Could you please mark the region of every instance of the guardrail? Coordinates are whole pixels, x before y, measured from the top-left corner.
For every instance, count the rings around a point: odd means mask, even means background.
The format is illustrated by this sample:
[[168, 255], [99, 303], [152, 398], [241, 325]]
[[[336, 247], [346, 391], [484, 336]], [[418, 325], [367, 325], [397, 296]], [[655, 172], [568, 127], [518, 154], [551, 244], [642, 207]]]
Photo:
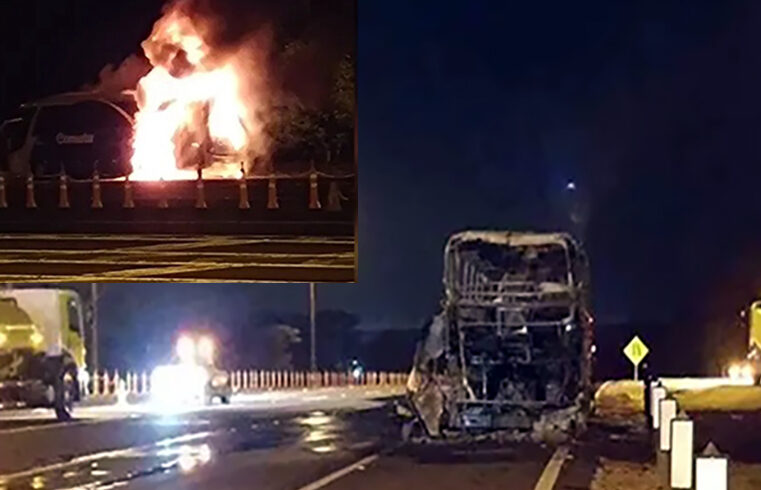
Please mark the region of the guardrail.
[[[396, 387], [403, 386], [407, 380], [407, 373], [375, 371], [365, 372], [359, 376], [353, 376], [346, 372], [324, 371], [315, 372], [303, 371], [287, 371], [255, 370], [237, 370], [227, 372], [234, 393], [279, 390], [361, 386]], [[105, 398], [122, 395], [127, 396], [138, 396], [150, 394], [150, 374], [146, 371], [120, 373], [117, 369], [111, 372], [105, 371], [92, 374], [89, 380], [81, 380], [81, 390], [87, 399]]]
[[208, 178], [199, 173], [195, 180], [133, 181], [125, 177], [106, 179], [94, 174], [88, 179], [73, 179], [64, 174], [50, 177], [20, 176], [0, 173], [0, 233], [136, 234], [235, 235], [250, 233], [279, 235], [290, 234], [329, 236], [351, 236], [354, 232], [353, 224], [357, 201], [356, 176], [352, 174], [329, 174], [314, 170], [297, 174], [242, 175], [238, 178]]
[[[199, 209], [206, 209], [217, 203], [225, 202], [230, 207], [247, 210], [255, 206], [272, 210], [281, 209], [281, 198], [312, 210], [341, 211], [343, 201], [353, 200], [353, 195], [342, 183], [353, 186], [354, 174], [330, 174], [314, 170], [295, 174], [240, 175], [236, 178], [207, 178], [200, 170], [196, 179], [144, 181], [132, 181], [129, 177], [103, 178], [97, 173], [86, 179], [74, 179], [63, 173], [57, 176], [37, 177], [31, 174], [26, 176], [0, 175], [0, 209], [12, 208], [35, 209], [43, 207], [63, 209], [82, 208], [102, 209], [107, 208], [170, 208], [174, 204]], [[286, 185], [285, 196], [279, 185]]]

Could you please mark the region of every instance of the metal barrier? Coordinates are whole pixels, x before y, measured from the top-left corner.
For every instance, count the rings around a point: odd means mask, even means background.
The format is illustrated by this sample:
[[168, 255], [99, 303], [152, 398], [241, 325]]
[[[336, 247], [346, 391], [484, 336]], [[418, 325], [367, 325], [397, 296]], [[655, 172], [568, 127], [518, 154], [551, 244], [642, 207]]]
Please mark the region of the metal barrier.
[[0, 175], [0, 233], [117, 234], [190, 234], [234, 235], [242, 233], [291, 234], [295, 233], [323, 236], [353, 236], [354, 213], [356, 208], [356, 179], [354, 175], [334, 175], [311, 171], [293, 175], [278, 174], [245, 176], [235, 179], [208, 179], [201, 176], [196, 180], [150, 181], [132, 181], [127, 178], [105, 179], [95, 174], [89, 179], [75, 180], [63, 175], [56, 178], [43, 178]]
[[[318, 371], [314, 372], [304, 371], [239, 370], [228, 372], [233, 393], [245, 393], [263, 391], [344, 387], [399, 387], [405, 385], [407, 378], [407, 373], [369, 371], [356, 378], [344, 372]], [[140, 396], [149, 394], [151, 389], [149, 373], [145, 371], [120, 373], [118, 370], [93, 373], [87, 382], [81, 383], [85, 398], [92, 399], [116, 396], [122, 386], [129, 396]]]

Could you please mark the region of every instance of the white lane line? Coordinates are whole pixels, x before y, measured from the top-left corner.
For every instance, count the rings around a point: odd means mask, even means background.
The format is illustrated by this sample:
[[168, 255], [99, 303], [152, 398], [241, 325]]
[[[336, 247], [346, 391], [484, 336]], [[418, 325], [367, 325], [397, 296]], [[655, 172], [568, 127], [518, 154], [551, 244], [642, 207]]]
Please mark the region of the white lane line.
[[75, 458], [71, 460], [67, 461], [38, 466], [25, 470], [0, 475], [0, 484], [4, 484], [9, 482], [14, 479], [23, 478], [34, 475], [61, 469], [91, 461], [100, 459], [124, 457], [136, 452], [138, 448], [128, 448], [91, 454]]
[[152, 449], [168, 447], [169, 445], [207, 438], [213, 434], [210, 430], [203, 432], [193, 433], [165, 439], [153, 443], [128, 447], [120, 449], [109, 450], [86, 454], [74, 457], [68, 460], [34, 467], [12, 473], [4, 474], [0, 474], [0, 484], [4, 484], [14, 479], [27, 477], [33, 475], [44, 473], [103, 459], [110, 459], [123, 458], [141, 454]]
[[337, 480], [357, 470], [374, 462], [380, 456], [377, 454], [373, 454], [345, 467], [300, 488], [297, 490], [317, 490], [324, 487]]
[[559, 476], [561, 468], [567, 457], [570, 449], [566, 446], [559, 446], [555, 451], [545, 467], [541, 475], [534, 488], [534, 490], [552, 490]]
[[[47, 424], [34, 425], [0, 430], [0, 435], [7, 435], [11, 434], [46, 430], [66, 427], [67, 428], [89, 425], [116, 420], [120, 420], [115, 417], [113, 418], [105, 418], [84, 420], [72, 422], [59, 422]], [[30, 419], [35, 421], [45, 419]], [[6, 419], [12, 421], [17, 419]]]

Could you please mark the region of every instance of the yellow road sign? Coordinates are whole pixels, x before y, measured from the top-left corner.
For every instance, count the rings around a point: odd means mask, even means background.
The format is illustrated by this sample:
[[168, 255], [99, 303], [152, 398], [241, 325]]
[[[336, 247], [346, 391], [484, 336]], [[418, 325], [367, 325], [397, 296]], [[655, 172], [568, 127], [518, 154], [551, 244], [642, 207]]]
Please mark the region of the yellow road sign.
[[644, 343], [639, 337], [635, 335], [632, 339], [626, 346], [623, 350], [623, 352], [626, 356], [632, 363], [635, 367], [639, 365], [641, 361], [645, 358], [649, 351], [648, 347]]

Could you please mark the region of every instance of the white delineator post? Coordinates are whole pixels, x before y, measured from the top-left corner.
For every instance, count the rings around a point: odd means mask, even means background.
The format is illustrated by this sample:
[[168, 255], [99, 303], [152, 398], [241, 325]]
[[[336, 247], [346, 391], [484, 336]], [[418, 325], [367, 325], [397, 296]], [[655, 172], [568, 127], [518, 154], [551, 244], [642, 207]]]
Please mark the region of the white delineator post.
[[660, 417], [660, 451], [670, 451], [671, 447], [671, 421], [676, 417], [677, 411], [677, 407], [676, 400], [672, 399], [664, 399], [660, 401], [659, 415]]
[[694, 426], [693, 421], [683, 414], [671, 420], [671, 441], [670, 464], [670, 484], [673, 489], [691, 489], [693, 481], [693, 438]]
[[654, 385], [652, 388], [651, 400], [652, 406], [651, 410], [652, 416], [653, 429], [659, 429], [660, 425], [660, 401], [666, 398], [667, 393], [665, 388], [660, 385]]
[[119, 380], [116, 389], [117, 401], [117, 405], [124, 406], [128, 405], [128, 400], [127, 398], [128, 394], [127, 383], [123, 380]]
[[710, 441], [703, 453], [695, 458], [695, 490], [728, 490], [728, 458], [719, 454], [715, 446]]

